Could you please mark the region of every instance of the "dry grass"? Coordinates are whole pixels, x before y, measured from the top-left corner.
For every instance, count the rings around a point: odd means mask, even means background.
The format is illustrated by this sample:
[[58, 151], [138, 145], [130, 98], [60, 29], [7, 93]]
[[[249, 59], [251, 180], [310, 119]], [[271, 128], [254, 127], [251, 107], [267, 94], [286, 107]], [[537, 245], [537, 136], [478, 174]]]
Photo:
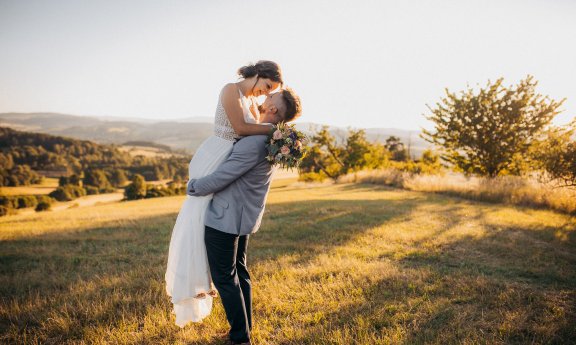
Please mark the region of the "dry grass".
[[[301, 188], [276, 182], [269, 198], [267, 212], [261, 230], [250, 239], [249, 257], [254, 287], [254, 344], [569, 344], [576, 338], [576, 218], [548, 211], [474, 202], [443, 195], [363, 185], [331, 185]], [[183, 197], [170, 197], [75, 209], [52, 213], [8, 216], [0, 219], [0, 343], [56, 344], [223, 344], [228, 326], [219, 300], [212, 314], [202, 324], [192, 324], [183, 329], [176, 327], [164, 289], [163, 276], [171, 230]]]
[[497, 177], [492, 179], [473, 177], [468, 178], [460, 174], [432, 175], [414, 175], [394, 169], [386, 170], [362, 171], [344, 176], [339, 179], [338, 183], [365, 183], [386, 185], [416, 191], [442, 193], [480, 201], [493, 202], [550, 209], [571, 214], [576, 213], [576, 190], [567, 188], [556, 188], [551, 185], [544, 184], [532, 179], [510, 176]]

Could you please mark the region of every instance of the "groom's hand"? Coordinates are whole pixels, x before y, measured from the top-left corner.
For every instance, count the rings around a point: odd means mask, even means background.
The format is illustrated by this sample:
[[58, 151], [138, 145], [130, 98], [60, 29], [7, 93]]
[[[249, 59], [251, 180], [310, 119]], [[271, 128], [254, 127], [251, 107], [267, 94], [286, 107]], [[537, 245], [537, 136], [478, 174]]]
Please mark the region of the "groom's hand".
[[186, 191], [187, 195], [191, 196], [195, 196], [194, 194], [195, 192], [194, 187], [193, 185], [196, 180], [197, 179], [192, 179], [188, 181]]

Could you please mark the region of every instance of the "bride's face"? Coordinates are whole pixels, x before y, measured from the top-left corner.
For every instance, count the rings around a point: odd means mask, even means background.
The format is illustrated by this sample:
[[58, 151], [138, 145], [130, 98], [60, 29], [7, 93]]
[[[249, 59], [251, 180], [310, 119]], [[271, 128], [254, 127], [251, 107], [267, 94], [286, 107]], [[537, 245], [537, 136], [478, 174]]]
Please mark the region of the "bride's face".
[[274, 90], [276, 90], [280, 85], [279, 83], [266, 78], [259, 78], [256, 84], [253, 89], [253, 96], [258, 97], [263, 95], [267, 95]]

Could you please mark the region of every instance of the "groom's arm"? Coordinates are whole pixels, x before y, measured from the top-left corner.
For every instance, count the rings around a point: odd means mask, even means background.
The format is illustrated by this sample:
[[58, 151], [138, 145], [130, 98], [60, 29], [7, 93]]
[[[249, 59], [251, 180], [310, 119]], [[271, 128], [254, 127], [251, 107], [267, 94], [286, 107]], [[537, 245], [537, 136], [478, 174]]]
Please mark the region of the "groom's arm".
[[194, 180], [190, 180], [187, 187], [187, 194], [191, 196], [202, 196], [217, 192], [223, 189], [246, 173], [260, 162], [266, 154], [264, 145], [265, 137], [260, 135], [259, 138], [245, 138], [234, 144], [231, 154], [214, 172], [204, 177]]

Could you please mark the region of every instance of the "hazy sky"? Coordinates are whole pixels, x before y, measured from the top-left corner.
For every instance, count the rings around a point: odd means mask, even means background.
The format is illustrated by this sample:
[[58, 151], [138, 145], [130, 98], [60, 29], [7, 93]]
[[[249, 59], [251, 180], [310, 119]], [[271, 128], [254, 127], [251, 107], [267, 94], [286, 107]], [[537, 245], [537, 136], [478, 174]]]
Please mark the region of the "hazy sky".
[[282, 66], [286, 82], [300, 94], [304, 109], [301, 121], [360, 127], [430, 128], [431, 124], [423, 116], [427, 111], [426, 104], [434, 105], [443, 95], [445, 86], [454, 91], [504, 77], [506, 85], [515, 84], [529, 73], [540, 81], [538, 91], [555, 99], [568, 98], [555, 123], [564, 124], [576, 115], [576, 0], [469, 1], [346, 1], [342, 0], [320, 1], [228, 1], [74, 0], [0, 0], [0, 112], [35, 112], [44, 111], [86, 115], [154, 118], [180, 118], [196, 116], [213, 116], [219, 91], [225, 83], [235, 81], [237, 68], [249, 62], [264, 59], [274, 60]]

